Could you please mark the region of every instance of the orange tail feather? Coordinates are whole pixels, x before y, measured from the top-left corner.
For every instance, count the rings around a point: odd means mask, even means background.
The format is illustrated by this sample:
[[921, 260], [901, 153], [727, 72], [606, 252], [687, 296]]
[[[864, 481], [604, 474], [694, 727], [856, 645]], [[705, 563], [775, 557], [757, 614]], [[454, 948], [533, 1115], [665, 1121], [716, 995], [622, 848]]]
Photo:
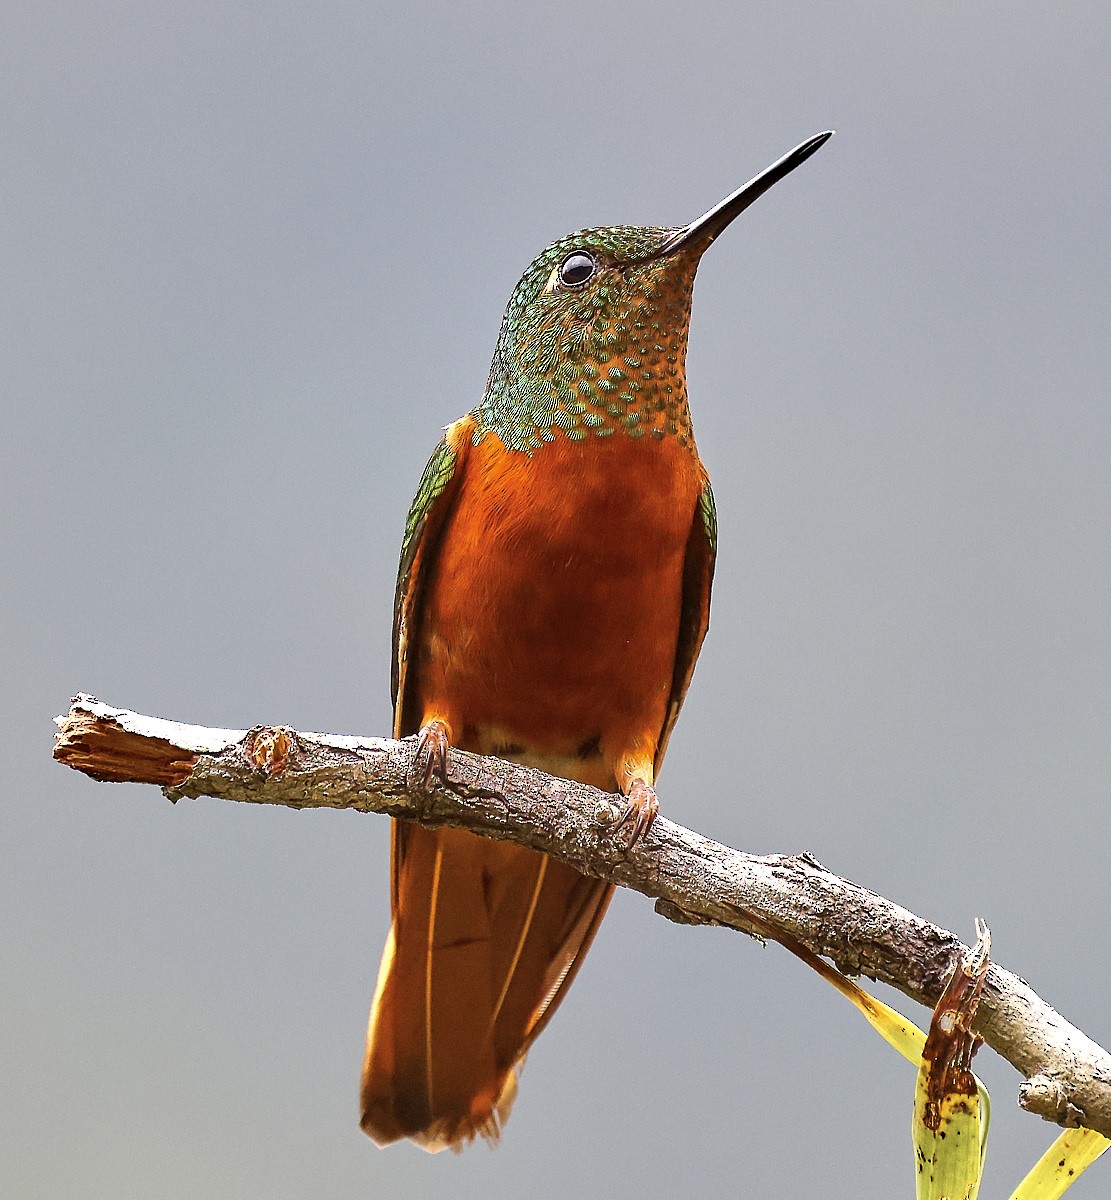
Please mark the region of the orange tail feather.
[[430, 1151], [461, 1147], [477, 1134], [495, 1140], [516, 1094], [517, 1069], [528, 1048], [555, 1009], [590, 944], [613, 889], [535, 852], [452, 829], [434, 830], [395, 824], [393, 858], [394, 894], [393, 923], [383, 957], [370, 1018], [362, 1084], [363, 1129], [381, 1146], [408, 1136]]

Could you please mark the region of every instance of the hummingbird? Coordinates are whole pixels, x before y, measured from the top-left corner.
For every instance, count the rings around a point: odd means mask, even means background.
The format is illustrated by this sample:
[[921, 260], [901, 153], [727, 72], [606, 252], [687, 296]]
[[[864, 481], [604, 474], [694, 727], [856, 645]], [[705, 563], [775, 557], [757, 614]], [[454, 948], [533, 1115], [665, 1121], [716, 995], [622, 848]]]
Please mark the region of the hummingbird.
[[[493, 755], [622, 794], [617, 825], [631, 844], [644, 836], [658, 810], [655, 782], [708, 626], [718, 527], [713, 492], [695, 445], [686, 387], [685, 362], [695, 271], [704, 252], [735, 217], [829, 140], [831, 130], [811, 137], [692, 223], [679, 227], [616, 226], [582, 230], [553, 242], [527, 268], [509, 298], [481, 403], [446, 429], [423, 474], [404, 529], [394, 607], [392, 684], [395, 738], [418, 734], [416, 769], [426, 785], [446, 771], [451, 748]], [[519, 1066], [567, 993], [606, 912], [614, 887], [529, 849], [454, 829], [394, 821], [391, 846], [392, 919], [373, 997], [362, 1080], [362, 1128], [380, 1146], [407, 1137], [428, 1151], [460, 1149], [478, 1135], [495, 1142], [517, 1093]]]

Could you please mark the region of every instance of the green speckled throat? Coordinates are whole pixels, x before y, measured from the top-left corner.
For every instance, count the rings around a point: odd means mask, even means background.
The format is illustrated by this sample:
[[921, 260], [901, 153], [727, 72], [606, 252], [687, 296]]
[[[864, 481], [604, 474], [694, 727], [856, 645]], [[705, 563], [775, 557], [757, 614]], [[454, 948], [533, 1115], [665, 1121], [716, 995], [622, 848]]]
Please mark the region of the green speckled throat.
[[563, 434], [573, 440], [622, 434], [636, 438], [674, 438], [694, 450], [686, 392], [685, 359], [694, 277], [702, 253], [741, 212], [820, 148], [833, 134], [828, 130], [806, 140], [689, 225], [677, 229], [623, 226], [578, 231], [550, 245], [527, 269], [514, 290], [505, 313], [483, 402], [472, 412], [477, 423], [476, 440], [494, 432], [510, 450], [528, 453]]
[[[528, 267], [512, 294], [502, 324], [484, 399], [473, 412], [478, 426], [476, 440], [493, 431], [509, 449], [528, 453], [563, 434], [576, 441], [592, 436], [673, 437], [694, 448], [686, 391], [685, 358], [693, 284], [700, 253], [660, 254], [679, 231], [665, 228], [612, 227], [579, 231], [553, 243]], [[580, 286], [566, 286], [560, 279], [560, 265], [575, 251], [587, 251], [597, 263], [593, 276]]]

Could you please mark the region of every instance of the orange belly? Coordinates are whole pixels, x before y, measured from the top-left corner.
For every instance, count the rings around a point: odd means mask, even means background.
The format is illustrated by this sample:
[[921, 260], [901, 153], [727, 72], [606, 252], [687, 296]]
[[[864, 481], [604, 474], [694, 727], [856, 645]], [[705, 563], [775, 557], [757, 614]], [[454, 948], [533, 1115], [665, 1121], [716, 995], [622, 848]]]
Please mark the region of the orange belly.
[[514, 758], [607, 788], [620, 783], [621, 764], [634, 758], [652, 760], [666, 714], [676, 656], [685, 551], [704, 474], [696, 456], [673, 440], [616, 436], [577, 441], [561, 438], [538, 449], [533, 457], [506, 453], [493, 436], [468, 449], [465, 471], [426, 597], [415, 694], [425, 720], [445, 719], [459, 747]]

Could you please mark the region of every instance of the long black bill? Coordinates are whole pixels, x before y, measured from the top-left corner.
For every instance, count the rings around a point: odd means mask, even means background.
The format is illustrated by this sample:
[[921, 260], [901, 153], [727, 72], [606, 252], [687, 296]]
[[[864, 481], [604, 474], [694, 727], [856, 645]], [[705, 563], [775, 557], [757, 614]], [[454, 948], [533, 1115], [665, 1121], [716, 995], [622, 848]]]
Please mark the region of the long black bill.
[[813, 136], [796, 147], [695, 221], [678, 231], [662, 250], [660, 255], [669, 255], [685, 249], [697, 247], [700, 254], [742, 212], [774, 185], [816, 152], [834, 133], [830, 130]]

